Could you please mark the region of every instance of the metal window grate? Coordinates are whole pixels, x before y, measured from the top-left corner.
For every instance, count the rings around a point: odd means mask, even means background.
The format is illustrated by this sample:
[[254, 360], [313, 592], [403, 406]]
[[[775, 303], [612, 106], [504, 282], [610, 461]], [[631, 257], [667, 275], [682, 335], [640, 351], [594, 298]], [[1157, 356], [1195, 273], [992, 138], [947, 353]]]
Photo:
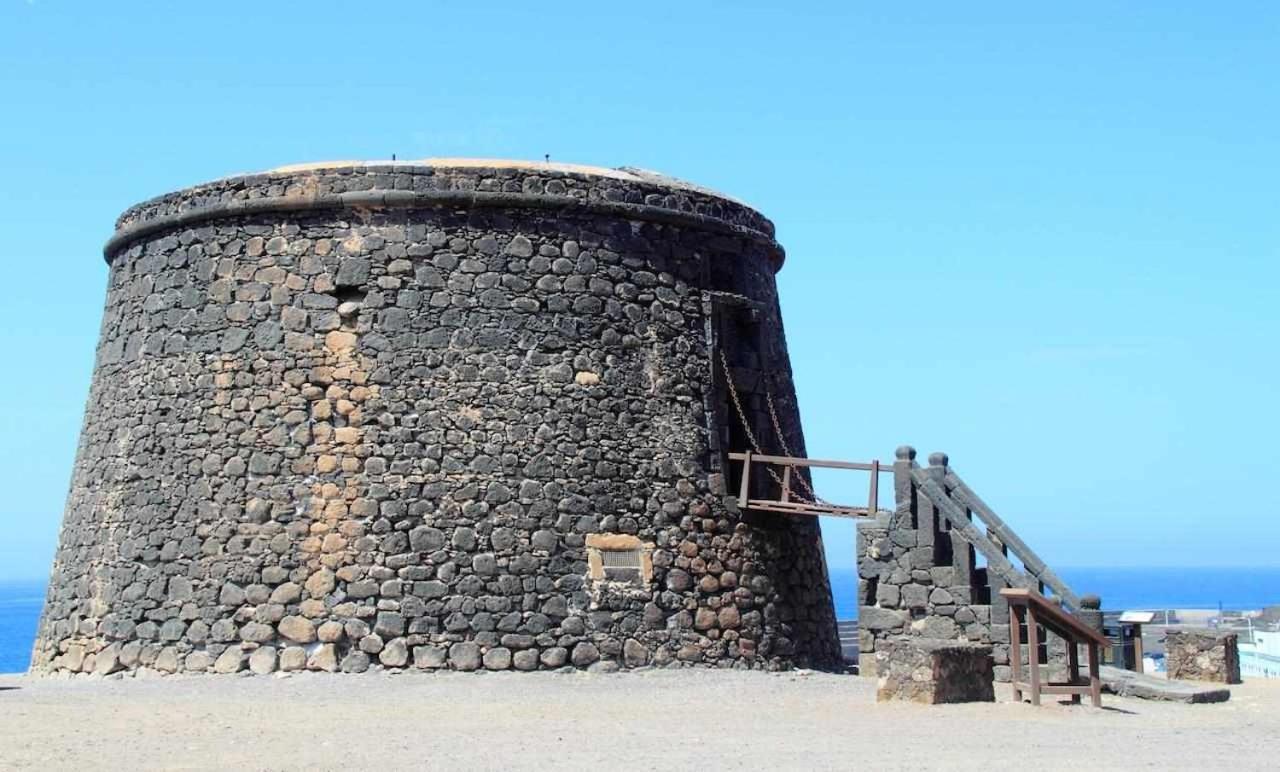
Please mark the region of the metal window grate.
[[612, 581], [640, 582], [642, 578], [641, 554], [639, 550], [601, 550], [601, 564], [603, 568], [605, 578]]

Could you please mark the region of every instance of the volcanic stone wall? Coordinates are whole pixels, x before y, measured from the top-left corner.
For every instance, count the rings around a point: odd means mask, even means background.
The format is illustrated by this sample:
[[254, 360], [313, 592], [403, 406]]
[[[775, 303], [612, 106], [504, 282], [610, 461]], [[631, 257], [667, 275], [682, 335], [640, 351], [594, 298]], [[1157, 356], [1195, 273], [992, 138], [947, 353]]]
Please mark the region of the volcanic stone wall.
[[32, 668], [36, 672], [362, 670], [372, 667], [473, 670], [696, 665], [744, 668], [835, 667], [840, 657], [817, 521], [745, 517], [726, 496], [725, 443], [734, 442], [719, 355], [722, 346], [752, 423], [765, 427], [763, 390], [773, 393], [791, 450], [804, 453], [773, 277], [783, 258], [768, 221], [747, 207], [682, 183], [638, 172], [466, 163], [323, 167], [231, 178], [155, 199], [125, 212], [107, 249], [110, 277], [93, 382]]

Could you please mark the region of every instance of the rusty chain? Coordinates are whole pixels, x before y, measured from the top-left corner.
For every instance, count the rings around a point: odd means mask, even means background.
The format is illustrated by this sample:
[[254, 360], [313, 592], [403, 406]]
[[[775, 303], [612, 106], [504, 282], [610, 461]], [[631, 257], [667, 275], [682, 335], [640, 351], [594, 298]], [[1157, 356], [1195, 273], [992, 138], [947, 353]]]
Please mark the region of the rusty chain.
[[[724, 348], [720, 346], [719, 355], [729, 392], [743, 429], [754, 451], [760, 455], [766, 455], [757, 439], [745, 414], [727, 359]], [[815, 493], [807, 481], [794, 465], [788, 465], [793, 479], [797, 480], [805, 492], [792, 491], [793, 495], [809, 503], [828, 504]], [[792, 456], [784, 436], [774, 404], [771, 392], [766, 385], [765, 394], [774, 429], [785, 456]], [[771, 466], [766, 466], [766, 470], [782, 489], [784, 483]]]

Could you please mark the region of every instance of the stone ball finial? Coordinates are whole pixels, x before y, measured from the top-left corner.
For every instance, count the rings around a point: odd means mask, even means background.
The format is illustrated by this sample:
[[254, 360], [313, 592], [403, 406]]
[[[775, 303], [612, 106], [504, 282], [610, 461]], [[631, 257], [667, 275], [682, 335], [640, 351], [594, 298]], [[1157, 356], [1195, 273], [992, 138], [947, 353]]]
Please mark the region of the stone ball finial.
[[942, 466], [944, 467], [948, 465], [949, 459], [948, 455], [942, 452], [934, 452], [929, 455], [928, 460], [930, 466]]
[[1096, 610], [1101, 608], [1101, 597], [1095, 594], [1088, 594], [1080, 597], [1080, 605], [1082, 609], [1089, 609]]
[[907, 461], [914, 460], [917, 454], [916, 449], [908, 445], [901, 445], [895, 451], [895, 457], [900, 460]]

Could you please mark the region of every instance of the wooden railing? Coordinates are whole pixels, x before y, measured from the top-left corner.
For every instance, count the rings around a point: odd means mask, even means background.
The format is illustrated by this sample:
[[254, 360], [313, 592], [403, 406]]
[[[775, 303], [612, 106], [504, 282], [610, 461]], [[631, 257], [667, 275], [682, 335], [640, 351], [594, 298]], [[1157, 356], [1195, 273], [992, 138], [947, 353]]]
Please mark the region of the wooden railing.
[[[777, 512], [791, 515], [828, 516], [855, 518], [873, 517], [879, 510], [879, 474], [893, 472], [893, 467], [884, 465], [875, 460], [864, 463], [754, 454], [748, 451], [744, 453], [728, 453], [728, 459], [742, 463], [738, 501], [739, 506], [755, 510]], [[809, 483], [794, 473], [795, 468], [827, 468], [870, 472], [868, 503], [866, 507], [840, 505], [827, 502], [814, 494]], [[777, 499], [749, 498], [753, 463], [766, 465], [766, 470], [778, 485], [779, 493]], [[797, 483], [801, 490], [796, 490]]]
[[[1033, 590], [1014, 588], [999, 590], [1009, 605], [1010, 645], [1009, 657], [1012, 668], [1012, 684], [1015, 701], [1021, 701], [1023, 691], [1029, 692], [1031, 703], [1039, 706], [1042, 694], [1070, 694], [1074, 703], [1080, 702], [1081, 694], [1090, 694], [1093, 707], [1101, 707], [1100, 647], [1110, 645], [1106, 637]], [[1069, 679], [1064, 683], [1042, 683], [1039, 655], [1040, 640], [1039, 625], [1059, 636], [1066, 642]], [[1078, 649], [1081, 644], [1087, 646], [1089, 679], [1081, 679]], [[1024, 624], [1027, 635], [1027, 680], [1023, 679], [1021, 648]]]

